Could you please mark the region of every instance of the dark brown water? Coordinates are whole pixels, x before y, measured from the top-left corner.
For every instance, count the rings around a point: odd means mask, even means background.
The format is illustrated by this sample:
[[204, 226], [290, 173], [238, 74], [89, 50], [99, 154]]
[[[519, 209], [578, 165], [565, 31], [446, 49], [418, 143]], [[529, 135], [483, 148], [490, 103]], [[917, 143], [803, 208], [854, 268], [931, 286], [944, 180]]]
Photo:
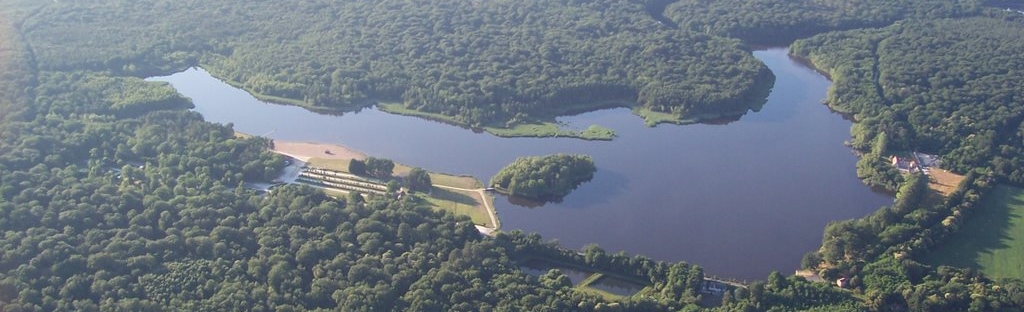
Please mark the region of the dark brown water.
[[196, 103], [196, 110], [211, 122], [232, 123], [236, 130], [282, 140], [339, 143], [370, 154], [441, 172], [469, 174], [485, 181], [516, 157], [557, 153], [579, 153], [591, 155], [599, 168], [594, 178], [561, 201], [531, 208], [514, 205], [504, 198], [496, 198], [497, 213], [505, 230], [520, 229], [539, 233], [572, 249], [595, 242], [611, 253], [623, 250], [669, 261], [685, 261], [702, 265], [709, 274], [742, 279], [763, 279], [772, 269], [788, 274], [798, 267], [803, 254], [819, 246], [823, 229], [828, 221], [861, 217], [892, 201], [888, 196], [874, 193], [856, 179], [854, 154], [841, 143], [849, 138], [850, 123], [821, 104], [830, 83], [823, 76], [789, 59], [783, 48], [754, 52], [778, 76], [775, 87], [762, 110], [725, 125], [663, 125], [649, 129], [625, 108], [603, 110], [560, 119], [574, 128], [598, 124], [614, 129], [619, 137], [609, 142], [556, 138], [500, 138], [418, 118], [390, 115], [371, 108], [341, 116], [321, 115], [297, 107], [263, 103], [243, 91], [222, 83], [198, 68], [154, 80], [168, 81]]

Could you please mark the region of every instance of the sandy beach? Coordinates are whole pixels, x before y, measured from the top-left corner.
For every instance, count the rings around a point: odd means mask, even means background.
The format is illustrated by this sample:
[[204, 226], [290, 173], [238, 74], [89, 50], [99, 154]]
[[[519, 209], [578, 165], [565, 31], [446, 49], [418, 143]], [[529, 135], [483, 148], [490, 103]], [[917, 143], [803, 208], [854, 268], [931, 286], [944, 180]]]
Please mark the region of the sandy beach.
[[357, 151], [341, 145], [304, 142], [294, 142], [274, 140], [273, 152], [288, 156], [307, 163], [311, 158], [334, 159], [364, 159], [366, 155]]

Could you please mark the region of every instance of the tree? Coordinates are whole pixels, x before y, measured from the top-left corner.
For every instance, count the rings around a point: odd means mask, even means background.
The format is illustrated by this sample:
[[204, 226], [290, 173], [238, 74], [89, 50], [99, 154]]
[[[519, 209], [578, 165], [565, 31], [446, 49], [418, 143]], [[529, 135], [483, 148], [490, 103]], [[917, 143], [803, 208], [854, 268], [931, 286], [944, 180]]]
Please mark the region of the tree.
[[394, 165], [393, 161], [387, 159], [371, 157], [367, 157], [365, 160], [365, 169], [366, 173], [370, 175], [378, 178], [385, 179], [391, 177], [393, 173]]
[[366, 202], [363, 196], [360, 192], [356, 191], [350, 191], [346, 197], [348, 204], [355, 205]]
[[416, 167], [416, 168], [411, 169], [406, 179], [407, 186], [411, 189], [416, 191], [425, 192], [429, 192], [432, 187], [432, 182], [430, 176], [428, 172], [420, 168]]
[[348, 167], [349, 172], [356, 175], [365, 175], [367, 172], [367, 167], [365, 162], [354, 158], [350, 160]]
[[540, 157], [520, 157], [493, 176], [490, 181], [492, 185], [506, 190], [509, 194], [538, 200], [550, 200], [557, 201], [567, 195], [581, 184], [588, 181], [592, 178], [596, 168], [591, 157], [584, 155], [574, 155], [557, 154]]
[[392, 180], [393, 181], [388, 181], [386, 184], [388, 192], [393, 193], [398, 191], [401, 189], [401, 185], [398, 181]]

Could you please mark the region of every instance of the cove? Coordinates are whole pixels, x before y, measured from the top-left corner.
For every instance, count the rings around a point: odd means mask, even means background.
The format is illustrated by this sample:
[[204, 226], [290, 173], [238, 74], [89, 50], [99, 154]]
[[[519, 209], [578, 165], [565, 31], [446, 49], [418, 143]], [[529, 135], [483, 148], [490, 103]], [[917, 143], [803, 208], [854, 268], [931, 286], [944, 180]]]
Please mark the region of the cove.
[[341, 144], [372, 155], [441, 172], [468, 174], [485, 181], [516, 157], [562, 153], [590, 154], [599, 168], [592, 181], [582, 185], [561, 202], [530, 208], [513, 204], [506, 198], [496, 198], [496, 207], [504, 232], [517, 229], [537, 233], [570, 249], [594, 243], [611, 253], [625, 251], [667, 261], [684, 261], [703, 266], [707, 274], [744, 280], [763, 279], [772, 269], [788, 274], [798, 267], [802, 255], [819, 247], [824, 226], [830, 221], [862, 217], [893, 201], [890, 196], [873, 192], [855, 177], [856, 156], [842, 143], [849, 138], [850, 123], [821, 104], [830, 83], [825, 77], [789, 58], [784, 48], [754, 52], [778, 77], [764, 108], [727, 124], [661, 125], [650, 129], [626, 108], [602, 110], [558, 119], [569, 127], [584, 127], [595, 123], [615, 130], [618, 136], [614, 141], [589, 141], [561, 138], [501, 138], [419, 118], [388, 114], [372, 108], [342, 115], [321, 115], [298, 107], [260, 102], [249, 94], [220, 81], [198, 68], [151, 80], [170, 82], [180, 93], [193, 99], [196, 111], [212, 122], [231, 124], [238, 131], [284, 140]]

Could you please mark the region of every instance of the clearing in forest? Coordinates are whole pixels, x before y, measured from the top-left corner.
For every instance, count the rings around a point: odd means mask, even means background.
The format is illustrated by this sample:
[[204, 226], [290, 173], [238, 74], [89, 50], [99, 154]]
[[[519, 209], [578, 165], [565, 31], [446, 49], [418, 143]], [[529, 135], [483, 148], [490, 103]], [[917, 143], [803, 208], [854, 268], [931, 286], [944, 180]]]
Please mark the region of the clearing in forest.
[[981, 200], [976, 210], [963, 227], [946, 242], [922, 259], [926, 263], [934, 265], [948, 265], [958, 267], [979, 269], [989, 277], [1000, 278], [1005, 277], [1024, 278], [1024, 189], [1005, 186], [997, 186]]

